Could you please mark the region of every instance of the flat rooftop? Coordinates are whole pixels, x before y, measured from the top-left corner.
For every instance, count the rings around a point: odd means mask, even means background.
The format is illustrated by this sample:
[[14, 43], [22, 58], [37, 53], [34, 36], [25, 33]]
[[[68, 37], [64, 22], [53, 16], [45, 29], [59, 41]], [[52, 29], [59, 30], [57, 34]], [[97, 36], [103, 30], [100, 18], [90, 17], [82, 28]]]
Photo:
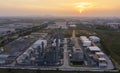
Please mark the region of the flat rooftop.
[[101, 49], [99, 47], [95, 46], [91, 46], [87, 48], [91, 51], [101, 51]]

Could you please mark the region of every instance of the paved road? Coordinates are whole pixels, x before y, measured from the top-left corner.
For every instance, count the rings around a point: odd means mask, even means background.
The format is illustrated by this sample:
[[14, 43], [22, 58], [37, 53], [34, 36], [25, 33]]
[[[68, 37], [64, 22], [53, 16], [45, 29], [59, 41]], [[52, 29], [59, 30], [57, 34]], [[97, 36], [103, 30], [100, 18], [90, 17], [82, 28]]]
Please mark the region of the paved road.
[[67, 44], [67, 38], [65, 38], [64, 41], [64, 51], [63, 55], [64, 53], [63, 65], [60, 67], [65, 68], [69, 67], [68, 55]]

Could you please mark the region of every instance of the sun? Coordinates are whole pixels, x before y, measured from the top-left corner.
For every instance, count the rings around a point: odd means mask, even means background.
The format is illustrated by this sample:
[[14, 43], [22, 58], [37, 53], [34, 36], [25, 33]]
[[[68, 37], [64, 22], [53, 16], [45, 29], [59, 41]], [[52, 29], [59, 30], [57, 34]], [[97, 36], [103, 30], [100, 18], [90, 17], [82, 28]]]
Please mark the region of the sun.
[[81, 13], [85, 10], [91, 7], [93, 5], [91, 3], [87, 2], [78, 2], [80, 3], [75, 3], [75, 6], [79, 11]]

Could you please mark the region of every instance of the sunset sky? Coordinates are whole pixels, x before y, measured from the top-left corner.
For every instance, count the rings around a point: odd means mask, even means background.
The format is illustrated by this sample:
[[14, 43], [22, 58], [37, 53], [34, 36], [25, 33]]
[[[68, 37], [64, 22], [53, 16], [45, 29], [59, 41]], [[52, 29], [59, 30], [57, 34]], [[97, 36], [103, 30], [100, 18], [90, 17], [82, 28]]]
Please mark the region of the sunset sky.
[[61, 16], [76, 16], [95, 17], [99, 17], [99, 16], [101, 17], [116, 16], [120, 17], [120, 0], [0, 0], [0, 16], [42, 16], [46, 15]]

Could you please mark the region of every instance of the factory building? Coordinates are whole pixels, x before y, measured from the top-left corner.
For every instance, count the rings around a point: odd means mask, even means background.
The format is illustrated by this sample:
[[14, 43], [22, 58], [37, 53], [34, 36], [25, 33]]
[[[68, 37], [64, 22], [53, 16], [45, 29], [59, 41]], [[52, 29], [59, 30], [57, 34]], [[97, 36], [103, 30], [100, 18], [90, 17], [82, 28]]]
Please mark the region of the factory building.
[[[17, 63], [17, 64], [26, 65], [30, 65], [32, 63], [39, 62], [37, 61], [41, 62], [39, 61], [44, 60], [40, 57], [42, 57], [41, 54], [42, 56], [44, 52], [44, 48], [46, 48], [47, 44], [47, 40], [41, 39], [38, 40], [30, 47], [21, 55], [16, 59]], [[42, 62], [43, 62], [44, 61], [42, 61]]]
[[100, 42], [100, 38], [96, 36], [90, 36], [89, 39], [93, 42], [95, 43]]
[[87, 47], [91, 46], [91, 41], [85, 36], [80, 36], [80, 40], [82, 44], [83, 47]]
[[26, 59], [28, 59], [29, 56], [30, 58], [31, 53], [35, 50], [31, 47], [27, 49], [23, 54], [19, 56], [16, 60], [18, 64], [22, 64]]
[[90, 58], [94, 60], [94, 63], [95, 61], [99, 68], [100, 66], [100, 68], [103, 67], [101, 68], [107, 67], [107, 61], [105, 55], [101, 50], [99, 47], [95, 46], [91, 46], [87, 48], [88, 54]]
[[99, 57], [104, 57], [105, 54], [102, 52], [96, 52], [95, 55], [97, 55]]
[[[30, 58], [32, 59], [31, 60], [32, 62], [37, 64], [39, 66], [40, 65], [44, 65], [44, 60], [45, 54], [45, 50], [47, 46], [47, 40], [43, 39], [41, 39], [37, 40], [33, 45], [32, 47], [34, 50], [35, 55], [34, 53], [35, 57]], [[35, 61], [34, 59], [35, 58]]]
[[101, 68], [106, 67], [107, 67], [107, 60], [104, 58], [98, 58], [98, 63], [99, 67], [103, 67]]
[[97, 52], [93, 55], [93, 59], [96, 61], [97, 61], [99, 67], [107, 67], [107, 61], [105, 57], [105, 54], [102, 52]]
[[18, 65], [31, 66], [31, 65], [38, 66], [48, 66], [59, 65], [60, 63], [60, 46], [62, 35], [61, 37], [60, 33], [58, 33], [52, 36], [53, 37], [49, 36], [51, 37], [47, 39], [47, 40], [43, 38], [38, 39], [36, 42], [34, 42], [32, 46], [28, 48], [25, 52], [16, 59]]
[[72, 38], [71, 38], [74, 44], [72, 55], [71, 59], [70, 60], [72, 64], [81, 65], [85, 64], [84, 63], [84, 58], [82, 49], [80, 47], [78, 40], [75, 36], [75, 31], [73, 31]]
[[99, 47], [95, 46], [91, 46], [87, 48], [87, 49], [89, 53], [90, 58], [91, 57], [97, 52], [101, 52], [101, 49]]
[[14, 62], [15, 60], [16, 62], [16, 60], [23, 52], [27, 50], [27, 47], [28, 49], [30, 45], [34, 43], [36, 39], [29, 37], [21, 37], [16, 40], [6, 45], [5, 48], [10, 48], [11, 49], [9, 53], [9, 55], [6, 61], [7, 64], [10, 64]]

